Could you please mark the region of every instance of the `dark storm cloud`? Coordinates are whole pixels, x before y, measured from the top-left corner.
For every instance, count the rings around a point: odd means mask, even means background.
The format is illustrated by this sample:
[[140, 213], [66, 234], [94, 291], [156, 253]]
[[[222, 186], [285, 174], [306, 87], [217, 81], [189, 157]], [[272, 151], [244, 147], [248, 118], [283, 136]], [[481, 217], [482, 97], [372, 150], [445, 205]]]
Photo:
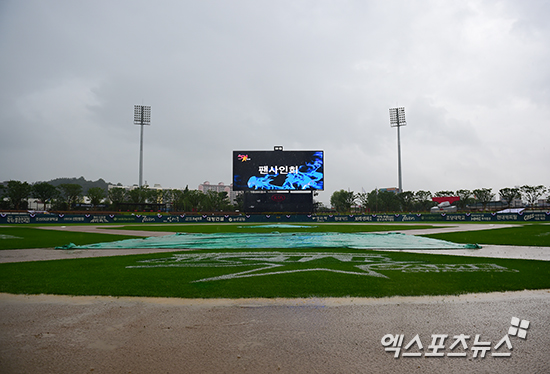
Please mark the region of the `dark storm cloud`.
[[539, 171], [545, 169], [550, 153], [547, 146], [549, 105], [549, 55], [547, 42], [550, 30], [543, 16], [549, 11], [547, 2], [483, 1], [458, 2], [358, 1], [164, 1], [156, 2], [116, 1], [45, 1], [5, 1], [0, 7], [0, 120], [2, 124], [0, 178], [32, 181], [79, 175], [127, 184], [138, 183], [139, 128], [132, 123], [133, 104], [152, 105], [152, 125], [145, 129], [145, 180], [168, 187], [195, 187], [204, 181], [230, 183], [232, 149], [271, 149], [275, 145], [284, 145], [286, 149], [324, 149], [326, 154], [326, 191], [320, 198], [328, 202], [332, 191], [343, 188], [358, 191], [397, 185], [397, 149], [395, 129], [389, 127], [388, 107], [406, 106], [408, 126], [402, 128], [403, 178], [405, 190], [449, 190], [484, 187], [500, 188], [521, 184], [550, 184]]

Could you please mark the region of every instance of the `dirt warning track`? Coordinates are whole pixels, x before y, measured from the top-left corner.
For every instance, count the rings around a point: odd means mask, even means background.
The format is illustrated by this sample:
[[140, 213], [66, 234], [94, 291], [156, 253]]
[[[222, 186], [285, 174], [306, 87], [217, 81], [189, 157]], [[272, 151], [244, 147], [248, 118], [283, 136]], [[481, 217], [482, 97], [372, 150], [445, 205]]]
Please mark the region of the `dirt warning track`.
[[[88, 297], [0, 295], [0, 373], [214, 373], [371, 373], [484, 372], [513, 373], [545, 373], [550, 371], [550, 360], [548, 356], [550, 315], [550, 290], [452, 296], [370, 299], [220, 299], [206, 300]], [[419, 352], [421, 357], [404, 357], [401, 352], [397, 358], [381, 344], [387, 334], [404, 334], [402, 349], [418, 334], [423, 350], [416, 345], [407, 352]], [[512, 335], [509, 339], [513, 349], [501, 346], [498, 352], [511, 353], [508, 357], [491, 356], [496, 344], [508, 333], [513, 316], [530, 323], [525, 340]], [[479, 334], [479, 342], [491, 344], [484, 357], [474, 357], [475, 337]], [[434, 335], [446, 335], [442, 350], [430, 349]], [[450, 348], [454, 341], [453, 336], [466, 335], [467, 350], [460, 347]], [[449, 357], [448, 353], [465, 353], [464, 357]], [[432, 357], [425, 355], [435, 351], [444, 355]]]

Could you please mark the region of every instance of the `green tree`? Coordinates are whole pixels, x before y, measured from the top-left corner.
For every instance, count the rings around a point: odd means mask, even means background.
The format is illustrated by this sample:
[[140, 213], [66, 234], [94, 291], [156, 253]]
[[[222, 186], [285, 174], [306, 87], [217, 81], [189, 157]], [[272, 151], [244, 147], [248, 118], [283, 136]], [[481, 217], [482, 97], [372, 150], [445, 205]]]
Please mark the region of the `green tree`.
[[383, 212], [395, 212], [400, 211], [400, 201], [397, 194], [393, 192], [389, 191], [378, 191], [378, 209]]
[[167, 207], [173, 204], [174, 199], [174, 195], [173, 190], [172, 190], [167, 189], [163, 190], [162, 198], [162, 202], [160, 203], [166, 204], [166, 208]]
[[204, 193], [198, 190], [189, 190], [187, 195], [186, 198], [186, 203], [189, 209], [189, 211], [199, 211], [201, 208], [202, 202], [204, 198]]
[[26, 200], [29, 196], [31, 192], [32, 188], [27, 182], [22, 182], [13, 180], [9, 180], [7, 186], [7, 192], [6, 194], [9, 200], [10, 206], [16, 210], [25, 209], [27, 208], [28, 204]]
[[413, 210], [413, 208], [415, 200], [415, 194], [411, 191], [405, 191], [403, 192], [398, 194], [397, 196], [401, 206], [401, 210], [404, 211], [409, 212]]
[[92, 187], [88, 189], [88, 194], [87, 192], [88, 197], [90, 200], [92, 205], [95, 206], [99, 205], [104, 198], [106, 197], [105, 195], [105, 191], [103, 188], [97, 187]]
[[506, 202], [507, 203], [507, 207], [509, 208], [512, 201], [516, 199], [520, 199], [521, 198], [521, 194], [519, 188], [504, 188], [499, 190], [500, 199]]
[[46, 204], [54, 199], [59, 196], [59, 192], [56, 187], [47, 182], [40, 182], [32, 185], [32, 193], [34, 197], [39, 199], [44, 205], [44, 212], [46, 209]]
[[228, 195], [226, 191], [220, 192], [210, 190], [205, 193], [201, 201], [201, 207], [203, 211], [221, 211], [229, 209], [229, 205]]
[[[329, 208], [325, 206], [323, 202], [314, 200], [313, 205], [313, 211], [316, 212], [326, 212], [330, 210]], [[235, 209], [239, 209], [239, 210], [241, 209], [237, 208]]]
[[189, 191], [187, 186], [184, 190], [173, 190], [172, 193], [172, 198], [173, 210], [181, 212], [185, 211], [189, 211], [187, 209], [186, 201], [186, 197]]
[[228, 192], [224, 191], [222, 192], [218, 192], [219, 199], [220, 203], [220, 208], [219, 206], [220, 211], [229, 211], [233, 210], [233, 207], [229, 199], [229, 195]]
[[165, 195], [164, 190], [160, 189], [150, 189], [148, 192], [146, 201], [147, 200], [156, 204], [161, 204], [165, 203]]
[[167, 207], [173, 202], [173, 191], [166, 189], [149, 189], [146, 193], [146, 202], [153, 203], [158, 205], [160, 209], [161, 204]]
[[207, 212], [212, 211], [216, 208], [214, 208], [215, 202], [215, 195], [217, 194], [215, 191], [209, 190], [210, 191], [202, 192], [203, 195], [200, 204], [200, 210], [204, 212]]
[[367, 194], [366, 201], [366, 205], [371, 212], [378, 212], [379, 201], [378, 198], [378, 189], [373, 190]]
[[6, 187], [2, 184], [0, 182], [0, 208], [4, 208], [4, 199], [6, 192]]
[[124, 202], [126, 198], [126, 190], [123, 188], [115, 187], [117, 188], [112, 188], [108, 190], [108, 198], [110, 201], [114, 209], [119, 209], [120, 205], [120, 204]]
[[365, 192], [364, 192], [356, 194], [356, 199], [358, 203], [359, 203], [361, 207], [361, 211], [364, 212], [368, 209], [369, 209], [369, 194]]
[[66, 183], [58, 185], [58, 187], [62, 194], [62, 196], [67, 207], [70, 210], [74, 204], [78, 203], [82, 195], [83, 188], [80, 185], [71, 183]]
[[525, 185], [520, 187], [520, 190], [522, 194], [525, 198], [527, 202], [527, 203], [531, 208], [535, 206], [539, 198], [543, 196], [546, 191], [546, 187], [542, 185], [535, 186], [531, 186]]
[[143, 185], [143, 186], [135, 188], [129, 190], [127, 194], [129, 202], [135, 204], [142, 204], [146, 203], [148, 198], [149, 198], [149, 189], [147, 185]]
[[354, 192], [350, 191], [346, 191], [342, 189], [342, 190], [334, 192], [331, 197], [330, 202], [333, 207], [340, 213], [349, 212], [356, 199]]
[[486, 207], [489, 202], [493, 200], [495, 194], [492, 193], [492, 189], [490, 188], [480, 188], [482, 189], [477, 189], [473, 190], [473, 193], [477, 201], [482, 204], [483, 208], [483, 210], [486, 210]]
[[461, 209], [465, 209], [467, 205], [471, 204], [473, 201], [473, 195], [471, 191], [466, 189], [456, 190], [456, 196], [457, 196], [461, 199], [455, 204]]
[[416, 205], [419, 211], [427, 211], [435, 204], [432, 200], [432, 193], [429, 191], [420, 190], [415, 193], [415, 197]]
[[412, 209], [415, 194], [411, 192], [404, 192], [402, 196], [390, 191], [379, 191], [378, 189], [374, 189], [366, 195], [366, 205], [371, 212], [388, 212], [392, 211], [395, 212], [400, 211], [403, 204], [405, 205], [407, 210]]

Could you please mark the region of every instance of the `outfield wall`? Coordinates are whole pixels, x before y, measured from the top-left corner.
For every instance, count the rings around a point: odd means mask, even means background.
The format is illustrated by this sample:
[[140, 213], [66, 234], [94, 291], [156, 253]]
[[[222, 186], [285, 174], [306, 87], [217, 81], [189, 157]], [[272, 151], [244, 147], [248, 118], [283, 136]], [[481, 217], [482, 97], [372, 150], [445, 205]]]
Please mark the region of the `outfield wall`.
[[0, 215], [0, 224], [90, 224], [117, 223], [121, 224], [132, 223], [242, 223], [297, 222], [316, 223], [327, 222], [331, 223], [354, 222], [420, 222], [424, 221], [455, 222], [505, 222], [516, 221], [523, 222], [550, 221], [550, 212], [524, 213], [519, 214], [513, 213], [500, 214], [494, 213], [438, 214], [391, 214], [369, 215], [321, 215], [273, 214], [265, 215], [261, 214], [247, 215], [171, 215], [167, 214], [145, 215], [73, 214], [15, 214], [9, 213]]

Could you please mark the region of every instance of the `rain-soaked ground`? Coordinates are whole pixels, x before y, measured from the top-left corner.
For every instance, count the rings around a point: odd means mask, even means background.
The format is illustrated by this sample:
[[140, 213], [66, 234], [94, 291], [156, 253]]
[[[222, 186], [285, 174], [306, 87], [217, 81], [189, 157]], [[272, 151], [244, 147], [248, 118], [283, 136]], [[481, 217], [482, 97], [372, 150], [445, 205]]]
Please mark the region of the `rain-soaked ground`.
[[[285, 299], [206, 300], [6, 295], [0, 293], [0, 373], [277, 373], [460, 373], [469, 372], [492, 373], [550, 373], [548, 350], [550, 343], [550, 290], [468, 295], [457, 297], [399, 297], [380, 299]], [[388, 334], [397, 335], [395, 345]], [[510, 335], [510, 328], [517, 328], [515, 335]], [[494, 353], [509, 354], [501, 358]], [[420, 357], [405, 356], [406, 352]], [[526, 338], [518, 337], [522, 330]]]

